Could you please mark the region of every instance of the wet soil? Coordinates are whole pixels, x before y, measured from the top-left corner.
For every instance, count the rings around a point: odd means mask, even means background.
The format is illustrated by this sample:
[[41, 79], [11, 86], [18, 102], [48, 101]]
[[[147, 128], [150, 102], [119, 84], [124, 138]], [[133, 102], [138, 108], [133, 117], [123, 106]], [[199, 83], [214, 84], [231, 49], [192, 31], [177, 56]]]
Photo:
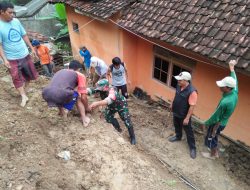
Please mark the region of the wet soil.
[[[249, 186], [230, 172], [226, 167], [227, 163], [224, 158], [217, 160], [208, 160], [201, 157], [200, 152], [204, 150], [202, 135], [196, 134], [197, 144], [197, 158], [194, 160], [190, 158], [186, 140], [175, 143], [168, 142], [167, 138], [174, 134], [171, 113], [162, 107], [155, 105], [148, 105], [147, 102], [132, 98], [128, 101], [137, 140], [137, 146], [130, 145], [127, 130], [120, 119], [123, 132], [119, 133], [114, 130], [112, 126], [105, 122], [98, 110], [92, 113], [90, 127], [84, 128], [81, 123], [77, 111], [70, 112], [68, 118], [64, 119], [57, 115], [57, 109], [49, 109], [41, 96], [41, 89], [50, 81], [44, 77], [41, 77], [30, 85], [31, 90], [28, 94], [30, 100], [24, 109], [19, 106], [20, 98], [15, 90], [5, 69], [0, 66], [0, 103], [1, 107], [0, 120], [0, 189], [29, 190], [140, 190], [179, 190], [192, 189], [183, 180], [187, 180], [199, 189], [206, 189], [223, 190], [238, 189], [247, 190]], [[70, 151], [70, 160], [65, 160], [57, 155], [64, 151]], [[94, 101], [95, 97], [89, 97], [90, 102]]]

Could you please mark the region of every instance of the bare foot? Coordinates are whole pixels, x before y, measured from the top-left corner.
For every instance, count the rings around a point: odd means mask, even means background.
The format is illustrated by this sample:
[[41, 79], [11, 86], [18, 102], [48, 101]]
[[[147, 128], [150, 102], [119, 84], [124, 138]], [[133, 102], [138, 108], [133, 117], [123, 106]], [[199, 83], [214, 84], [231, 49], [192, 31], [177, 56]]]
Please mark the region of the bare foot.
[[27, 96], [22, 96], [22, 100], [20, 105], [21, 107], [25, 107], [25, 106], [28, 101], [29, 100]]
[[34, 92], [34, 89], [29, 87], [27, 88], [26, 89], [26, 93], [30, 93]]
[[60, 111], [59, 110], [58, 115], [64, 118], [65, 119], [67, 119], [68, 115], [68, 111]]
[[103, 110], [103, 106], [99, 106], [98, 108], [99, 112], [102, 112]]
[[211, 153], [205, 152], [203, 152], [201, 153], [204, 158], [207, 158], [213, 160], [217, 157], [213, 156], [211, 156]]
[[87, 127], [88, 126], [90, 122], [90, 118], [86, 116], [85, 115], [85, 120], [84, 118], [83, 123], [84, 127]]
[[68, 110], [65, 110], [62, 116], [63, 116], [64, 119], [67, 119], [68, 117]]

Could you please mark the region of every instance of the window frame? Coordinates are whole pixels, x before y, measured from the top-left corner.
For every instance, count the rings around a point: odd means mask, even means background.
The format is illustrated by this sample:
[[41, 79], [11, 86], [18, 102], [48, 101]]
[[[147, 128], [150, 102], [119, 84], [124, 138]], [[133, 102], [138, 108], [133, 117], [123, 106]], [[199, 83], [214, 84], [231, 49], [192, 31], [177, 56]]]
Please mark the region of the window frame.
[[[154, 48], [152, 70], [152, 79], [172, 89], [175, 89], [175, 87], [171, 86], [172, 81], [173, 71], [174, 65], [181, 68], [186, 70], [192, 74], [194, 70], [195, 64], [196, 66], [196, 61], [190, 59], [180, 55], [176, 54], [175, 54], [164, 49], [159, 47], [155, 47], [157, 48]], [[163, 82], [159, 79], [154, 77], [154, 73], [155, 69], [159, 69], [155, 67], [155, 63], [156, 57], [160, 58], [162, 60], [169, 62], [167, 75], [167, 82], [165, 83]], [[156, 51], [159, 50], [161, 51]], [[187, 58], [187, 62], [186, 60]], [[185, 63], [184, 61], [185, 59]]]
[[[167, 86], [168, 86], [169, 76], [169, 71], [171, 63], [169, 59], [167, 59], [161, 55], [157, 54], [154, 54], [153, 61], [152, 77], [153, 79]], [[167, 82], [165, 83], [163, 82], [159, 79], [154, 77], [154, 72], [156, 67], [155, 66], [155, 59], [156, 57], [161, 58], [159, 59], [164, 60], [168, 62], [169, 62], [168, 68], [168, 72], [163, 71], [163, 72], [167, 73]], [[161, 69], [159, 70], [162, 71]]]
[[[72, 22], [72, 26], [73, 32], [78, 33], [79, 35], [80, 31], [79, 28], [79, 24], [73, 21]], [[74, 28], [77, 27], [77, 29]]]

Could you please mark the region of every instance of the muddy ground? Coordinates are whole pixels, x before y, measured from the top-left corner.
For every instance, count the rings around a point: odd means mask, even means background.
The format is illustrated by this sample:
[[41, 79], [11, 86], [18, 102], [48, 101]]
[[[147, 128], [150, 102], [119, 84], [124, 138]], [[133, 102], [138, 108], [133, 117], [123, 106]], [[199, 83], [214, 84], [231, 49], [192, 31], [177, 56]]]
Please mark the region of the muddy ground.
[[[91, 116], [91, 124], [86, 129], [82, 126], [77, 112], [73, 111], [66, 120], [58, 116], [56, 109], [48, 109], [41, 96], [41, 90], [48, 82], [47, 78], [42, 77], [30, 85], [31, 90], [28, 94], [30, 99], [26, 107], [22, 108], [18, 105], [20, 101], [19, 97], [11, 82], [5, 69], [0, 66], [0, 103], [1, 107], [0, 118], [0, 189], [7, 190], [11, 189], [16, 190], [139, 190], [180, 190], [193, 189], [183, 181], [187, 180], [198, 189], [229, 190], [248, 190], [249, 186], [230, 172], [228, 168], [227, 159], [222, 158], [218, 160], [208, 160], [201, 157], [200, 152], [204, 150], [202, 135], [196, 134], [197, 141], [197, 158], [194, 160], [190, 158], [186, 140], [176, 143], [169, 143], [166, 138], [173, 134], [171, 114], [165, 109], [156, 105], [149, 105], [144, 101], [131, 98], [129, 106], [137, 139], [137, 146], [130, 146], [127, 130], [122, 123], [123, 132], [120, 134], [116, 131], [100, 117], [100, 113], [97, 109]], [[58, 157], [58, 152], [69, 151], [71, 156], [69, 160]], [[94, 97], [90, 97], [89, 102], [94, 101]]]

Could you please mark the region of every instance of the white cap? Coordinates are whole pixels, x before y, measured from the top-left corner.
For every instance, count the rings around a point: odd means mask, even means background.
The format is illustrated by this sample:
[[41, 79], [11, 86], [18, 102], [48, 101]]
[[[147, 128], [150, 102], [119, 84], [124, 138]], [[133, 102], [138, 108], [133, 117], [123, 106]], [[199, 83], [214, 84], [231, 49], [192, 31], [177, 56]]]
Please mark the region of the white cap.
[[227, 77], [226, 77], [223, 79], [219, 81], [216, 81], [217, 86], [220, 87], [226, 87], [235, 88], [236, 86], [236, 81], [233, 77], [229, 76]]
[[94, 67], [98, 66], [97, 65], [98, 59], [97, 57], [91, 57], [91, 65], [89, 66]]
[[188, 72], [184, 71], [179, 74], [180, 75], [174, 76], [176, 80], [183, 80], [190, 81], [191, 79], [191, 74]]

